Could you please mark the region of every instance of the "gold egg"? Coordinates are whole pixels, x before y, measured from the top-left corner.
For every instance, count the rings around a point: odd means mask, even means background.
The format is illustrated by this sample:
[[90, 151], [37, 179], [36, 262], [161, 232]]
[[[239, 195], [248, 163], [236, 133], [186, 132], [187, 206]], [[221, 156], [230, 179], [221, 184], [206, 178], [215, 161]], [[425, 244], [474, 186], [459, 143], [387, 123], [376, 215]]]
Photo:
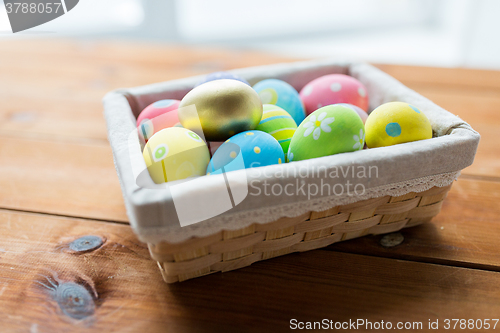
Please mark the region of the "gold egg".
[[[248, 85], [239, 81], [230, 79], [222, 79], [208, 82], [192, 89], [182, 100], [179, 106], [178, 115], [182, 126], [199, 134], [203, 134], [206, 140], [211, 141], [224, 141], [236, 134], [245, 131], [255, 129], [261, 120], [263, 111], [263, 106], [257, 93]], [[195, 112], [192, 106], [195, 106]]]

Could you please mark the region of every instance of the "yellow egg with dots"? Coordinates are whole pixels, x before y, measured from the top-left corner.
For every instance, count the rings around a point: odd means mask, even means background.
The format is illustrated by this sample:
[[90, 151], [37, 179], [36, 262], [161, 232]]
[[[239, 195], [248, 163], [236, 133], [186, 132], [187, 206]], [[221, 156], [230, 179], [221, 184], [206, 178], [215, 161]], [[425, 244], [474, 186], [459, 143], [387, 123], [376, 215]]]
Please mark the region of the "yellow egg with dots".
[[153, 135], [147, 142], [143, 151], [143, 156], [150, 175], [153, 181], [157, 184], [199, 176], [205, 175], [208, 164], [210, 160], [210, 153], [207, 145], [199, 135], [190, 130], [179, 127], [172, 127], [161, 130]]
[[372, 111], [368, 117], [365, 124], [366, 138], [366, 143], [369, 148], [374, 148], [394, 145], [409, 142], [432, 138], [432, 128], [429, 119], [416, 107], [407, 103], [401, 102], [390, 102], [381, 105]]

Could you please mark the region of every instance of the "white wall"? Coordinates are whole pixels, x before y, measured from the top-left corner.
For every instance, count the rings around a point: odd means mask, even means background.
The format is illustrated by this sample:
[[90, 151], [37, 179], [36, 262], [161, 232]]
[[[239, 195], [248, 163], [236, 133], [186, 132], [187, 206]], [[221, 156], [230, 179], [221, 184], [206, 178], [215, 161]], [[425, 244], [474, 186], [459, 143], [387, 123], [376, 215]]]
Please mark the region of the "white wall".
[[440, 66], [459, 66], [500, 69], [500, 0], [257, 0], [81, 0], [77, 7], [62, 17], [41, 26], [19, 34], [11, 34], [4, 32], [10, 29], [4, 7], [0, 7], [0, 38], [42, 38], [62, 36], [72, 36], [90, 38], [123, 38], [206, 45], [254, 49], [300, 58], [328, 57], [332, 56], [376, 62]]
[[225, 0], [177, 0], [178, 29], [182, 40], [193, 43], [211, 43], [262, 50], [299, 58], [328, 57], [332, 56], [376, 62], [409, 64], [452, 67], [457, 66], [500, 69], [500, 0], [356, 0], [352, 1], [338, 0], [255, 0], [248, 2]]

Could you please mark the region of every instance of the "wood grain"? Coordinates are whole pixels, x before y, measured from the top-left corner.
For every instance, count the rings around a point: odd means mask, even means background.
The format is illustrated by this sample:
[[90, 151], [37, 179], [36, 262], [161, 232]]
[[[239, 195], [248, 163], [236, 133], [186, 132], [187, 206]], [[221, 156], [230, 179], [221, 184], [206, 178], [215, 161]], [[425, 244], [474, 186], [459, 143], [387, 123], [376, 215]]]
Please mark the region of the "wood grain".
[[485, 89], [490, 90], [500, 90], [500, 71], [490, 70], [471, 69], [461, 68], [444, 68], [434, 67], [412, 66], [406, 66], [387, 64], [377, 64], [376, 66], [385, 72], [406, 84], [418, 83], [433, 87], [440, 86], [462, 88], [466, 88], [480, 91]]
[[118, 180], [114, 166], [110, 147], [106, 144], [92, 144], [0, 137], [0, 203], [0, 207], [26, 211], [30, 211], [126, 222], [128, 221]]
[[[102, 219], [127, 221], [107, 145], [105, 128], [100, 100], [106, 91], [123, 86], [131, 86], [191, 75], [214, 70], [284, 61], [285, 59], [253, 53], [207, 49], [190, 49], [183, 47], [142, 45], [131, 50], [127, 43], [47, 41], [11, 41], [0, 53], [0, 67], [0, 99], [3, 106], [0, 110], [0, 143], [3, 160], [1, 177], [9, 186], [0, 187], [0, 207]], [[464, 170], [464, 174], [492, 177], [500, 177], [499, 147], [496, 143], [497, 128], [500, 124], [500, 98], [494, 91], [468, 89], [482, 77], [488, 77], [481, 83], [496, 89], [497, 72], [458, 70], [463, 85], [453, 85], [457, 74], [451, 69], [422, 68], [427, 76], [419, 75], [418, 68], [395, 66], [380, 67], [439, 104], [462, 117], [481, 133], [482, 138], [474, 165]], [[28, 161], [29, 157], [16, 154], [19, 150], [36, 157], [36, 163]], [[441, 86], [429, 86], [433, 77]], [[91, 168], [98, 164], [99, 172], [95, 174]], [[78, 184], [76, 191], [69, 191], [73, 184]], [[64, 171], [55, 173], [51, 171], [61, 167]], [[98, 175], [108, 175], [105, 180], [98, 179]], [[36, 49], [36, 56], [26, 51]], [[77, 175], [88, 175], [84, 180]], [[38, 145], [35, 140], [44, 140]], [[80, 151], [81, 143], [86, 148]]]
[[482, 136], [475, 162], [453, 186], [440, 214], [430, 223], [404, 230], [404, 242], [392, 248], [382, 248], [379, 235], [340, 243], [322, 250], [294, 254], [261, 262], [237, 271], [216, 274], [173, 285], [165, 284], [145, 245], [139, 242], [128, 225], [122, 198], [107, 139], [100, 100], [105, 93], [116, 88], [134, 86], [226, 69], [290, 61], [285, 58], [246, 51], [140, 44], [37, 39], [1, 42], [0, 50], [0, 209], [0, 226], [0, 332], [133, 332], [228, 331], [289, 331], [289, 319], [312, 321], [327, 318], [337, 321], [361, 318], [373, 321], [423, 321], [448, 318], [495, 318], [500, 310], [500, 258], [498, 245], [500, 206], [500, 153], [496, 138], [500, 121], [500, 72], [491, 71], [383, 65], [379, 67], [402, 82], [470, 123]]
[[[0, 135], [58, 140], [79, 139], [89, 143], [96, 139], [98, 144], [107, 141], [100, 100], [106, 92], [121, 87], [134, 86], [199, 74], [212, 71], [287, 61], [291, 59], [257, 53], [205, 48], [192, 48], [143, 44], [131, 50], [127, 43], [49, 41], [5, 42], [0, 57], [0, 71], [2, 75], [0, 82], [0, 98], [3, 106], [0, 110]], [[500, 123], [499, 115], [500, 99], [498, 92], [500, 85], [500, 72], [492, 71], [385, 65], [376, 65], [381, 69], [467, 121], [483, 135], [477, 156], [478, 163], [463, 172], [469, 174], [487, 176], [500, 176], [500, 165], [496, 157], [500, 149], [495, 143], [496, 128]], [[36, 48], [36, 57], [32, 54]]]
[[[337, 321], [362, 318], [372, 321], [423, 321], [448, 318], [487, 318], [497, 316], [500, 309], [500, 291], [491, 287], [500, 284], [500, 274], [487, 271], [388, 259], [320, 250], [286, 256], [261, 262], [237, 271], [216, 274], [174, 285], [164, 285], [155, 263], [149, 259], [147, 248], [139, 243], [128, 226], [92, 221], [5, 211], [0, 211], [0, 225], [3, 231], [0, 235], [0, 298], [0, 320], [4, 331], [24, 331], [53, 332], [57, 331], [120, 332], [144, 331], [153, 332], [204, 331], [224, 331], [229, 327], [234, 331], [288, 331], [291, 318], [303, 321], [314, 321], [326, 318]], [[85, 235], [95, 235], [104, 240], [103, 245], [92, 251], [79, 253], [70, 249], [68, 244]]]
[[380, 241], [383, 236], [371, 236], [331, 245], [328, 249], [330, 250], [393, 258], [483, 269], [500, 271], [500, 247], [498, 241], [500, 230], [499, 218], [500, 214], [500, 182], [486, 181], [461, 177], [458, 181], [454, 183], [447, 197], [444, 201], [440, 214], [429, 223], [402, 230], [405, 241], [400, 245], [393, 248], [385, 248], [380, 245]]
[[[0, 138], [0, 157], [7, 162], [0, 165], [0, 180], [4, 186], [0, 187], [0, 207], [56, 214], [127, 222], [124, 205], [108, 146], [89, 145], [7, 138]], [[500, 232], [498, 221], [500, 214], [499, 198], [500, 182], [493, 182], [462, 178], [453, 185], [448, 198], [444, 202], [442, 212], [429, 224], [409, 229], [403, 232], [412, 243], [393, 249], [385, 250], [378, 245], [379, 237], [370, 237], [336, 245], [332, 248], [350, 252], [381, 256], [388, 256], [430, 262], [453, 262], [457, 265], [472, 267], [478, 266], [498, 270], [500, 260], [497, 237]]]
[[412, 89], [433, 101], [438, 105], [462, 118], [481, 134], [481, 139], [476, 156], [475, 163], [471, 166], [463, 170], [463, 174], [487, 177], [500, 177], [500, 147], [497, 143], [497, 130], [500, 125], [500, 71], [457, 68], [445, 68], [406, 66], [380, 64], [376, 66]]
[[455, 88], [443, 87], [435, 88], [420, 84], [409, 84], [409, 87], [420, 93], [430, 99], [438, 105], [463, 119], [481, 134], [481, 138], [478, 149], [476, 154], [475, 163], [471, 166], [463, 170], [463, 174], [491, 177], [500, 177], [500, 159], [497, 158], [500, 154], [500, 146], [497, 141], [497, 132], [500, 125], [500, 91], [477, 90], [473, 90], [462, 88]]
[[81, 139], [106, 140], [106, 131], [102, 113], [101, 99], [109, 91], [120, 88], [137, 86], [221, 70], [289, 61], [291, 59], [254, 52], [245, 52], [197, 47], [165, 46], [139, 43], [131, 50], [127, 42], [107, 42], [40, 40], [29, 41], [3, 41], [0, 56], [0, 127], [0, 134], [6, 136], [40, 137], [44, 139]]

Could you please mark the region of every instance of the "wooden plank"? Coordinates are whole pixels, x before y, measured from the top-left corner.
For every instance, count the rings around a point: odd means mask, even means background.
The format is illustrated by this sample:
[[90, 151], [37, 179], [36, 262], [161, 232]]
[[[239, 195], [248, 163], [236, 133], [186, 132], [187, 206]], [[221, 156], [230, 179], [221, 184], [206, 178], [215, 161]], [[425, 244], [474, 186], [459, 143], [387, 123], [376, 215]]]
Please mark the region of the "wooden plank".
[[0, 125], [0, 134], [6, 136], [41, 137], [45, 139], [72, 138], [87, 138], [106, 141], [106, 130], [102, 115], [101, 99], [107, 92], [119, 88], [136, 86], [190, 76], [220, 70], [281, 62], [287, 60], [281, 57], [252, 52], [244, 52], [203, 48], [139, 44], [132, 48], [130, 43], [108, 42], [32, 40], [28, 41], [2, 41], [0, 56], [0, 98], [1, 102], [0, 117], [4, 119]]
[[500, 124], [500, 115], [497, 111], [500, 107], [500, 94], [497, 92], [472, 90], [466, 89], [460, 89], [445, 87], [436, 88], [425, 85], [418, 84], [412, 84], [408, 86], [431, 100], [438, 105], [461, 118], [472, 125], [476, 124], [489, 123]]
[[500, 146], [497, 142], [498, 130], [500, 126], [500, 92], [471, 90], [459, 88], [433, 88], [426, 85], [414, 84], [408, 86], [430, 99], [438, 105], [463, 119], [481, 134], [481, 140], [477, 152], [474, 164], [463, 171], [464, 174], [481, 176], [500, 177]]
[[[32, 40], [28, 41], [4, 41], [0, 58], [0, 71], [2, 78], [0, 94], [6, 106], [0, 111], [8, 121], [1, 124], [0, 130], [10, 135], [16, 135], [32, 132], [48, 136], [61, 135], [105, 139], [105, 129], [103, 123], [94, 121], [101, 118], [100, 100], [105, 92], [124, 86], [133, 86], [204, 73], [204, 72], [287, 61], [292, 61], [287, 58], [245, 51], [223, 50], [142, 44], [138, 43], [138, 47], [131, 48], [129, 43], [45, 40], [41, 41]], [[499, 77], [498, 72], [457, 69], [449, 69], [386, 65], [378, 65], [385, 71], [406, 83], [423, 83], [429, 85], [441, 82], [449, 86], [462, 81], [468, 87], [480, 84], [495, 87]], [[48, 99], [56, 104], [39, 103]], [[84, 107], [77, 107], [82, 102], [89, 103]], [[76, 115], [72, 114], [75, 109], [80, 110]], [[26, 99], [28, 93], [30, 98]]]
[[[110, 40], [102, 41], [95, 40], [53, 39], [33, 39], [28, 41], [24, 40], [3, 41], [2, 46], [2, 56], [9, 57], [8, 59], [38, 61], [38, 59], [46, 60], [55, 59], [56, 63], [71, 63], [72, 59], [67, 59], [70, 54], [77, 63], [93, 58], [95, 63], [105, 63], [109, 65], [143, 65], [153, 69], [159, 66], [169, 66], [173, 67], [187, 64], [195, 71], [203, 70], [207, 72], [223, 69], [257, 65], [268, 63], [269, 59], [273, 58], [277, 61], [297, 61], [297, 59], [248, 50], [241, 50], [230, 48], [192, 45], [188, 46], [169, 44], [152, 43], [136, 41], [132, 43], [128, 41], [114, 41]], [[73, 67], [73, 71], [78, 71], [78, 67]], [[38, 65], [38, 71], [44, 71]]]
[[387, 65], [378, 65], [378, 67], [445, 109], [465, 120], [482, 135], [474, 164], [464, 170], [462, 174], [490, 177], [500, 177], [500, 147], [497, 143], [497, 134], [500, 123], [500, 96], [499, 92], [500, 86], [500, 71], [463, 69], [456, 69]]
[[369, 236], [347, 242], [338, 243], [327, 247], [330, 250], [401, 259], [477, 268], [500, 271], [500, 246], [498, 242], [498, 235], [500, 235], [500, 207], [498, 203], [500, 199], [500, 182], [486, 181], [461, 177], [453, 186], [443, 204], [440, 214], [429, 223], [400, 231], [405, 239], [402, 244], [391, 248], [386, 248], [380, 245], [382, 236]]
[[21, 93], [14, 96], [10, 91], [8, 97], [0, 92], [0, 98], [5, 106], [0, 112], [0, 116], [3, 116], [3, 120], [0, 124], [0, 135], [4, 137], [38, 138], [46, 140], [90, 142], [95, 140], [99, 144], [107, 144], [106, 126], [103, 118], [101, 100], [96, 96], [93, 100], [65, 101], [60, 101], [57, 94], [39, 96], [32, 94], [27, 98]]
[[487, 177], [500, 177], [500, 147], [497, 143], [497, 134], [500, 123], [500, 93], [500, 71], [456, 68], [441, 68], [410, 66], [385, 65], [376, 66], [404, 84], [428, 98], [440, 106], [465, 120], [482, 136], [475, 160], [473, 165], [463, 170], [463, 174]]
[[[249, 52], [141, 44], [133, 49], [128, 43], [45, 41], [10, 41], [5, 43], [0, 56], [0, 72], [3, 78], [0, 84], [0, 98], [4, 107], [0, 108], [0, 116], [5, 120], [0, 125], [0, 133], [4, 136], [38, 137], [49, 140], [63, 140], [67, 138], [90, 139], [103, 142], [107, 139], [100, 100], [106, 92], [119, 87], [132, 86], [198, 74], [209, 71], [279, 62], [290, 60], [275, 56]], [[452, 112], [456, 113], [481, 131], [483, 138], [478, 153], [479, 162], [464, 172], [471, 174], [489, 176], [500, 176], [500, 166], [495, 156], [498, 152], [495, 143], [495, 126], [500, 123], [497, 110], [500, 100], [495, 92], [470, 88], [479, 83], [495, 87], [499, 74], [494, 71], [463, 70], [380, 65], [381, 68]], [[477, 118], [488, 119], [488, 124], [475, 124]], [[457, 87], [455, 81], [466, 82]], [[444, 85], [436, 89], [434, 82]]]
[[[220, 331], [230, 326], [242, 331], [262, 328], [275, 331], [288, 329], [290, 317], [302, 320], [347, 320], [359, 315], [371, 320], [421, 320], [451, 318], [484, 318], [499, 313], [499, 294], [493, 286], [498, 285], [499, 273], [365, 256], [361, 254], [494, 270], [498, 270], [499, 257], [496, 245], [499, 183], [462, 178], [454, 187], [443, 207], [443, 212], [430, 224], [403, 231], [406, 241], [396, 248], [380, 249], [377, 237], [364, 238], [328, 248], [351, 253], [317, 251], [292, 255], [263, 262], [235, 272], [214, 275], [171, 286], [165, 285], [145, 246], [139, 243], [128, 226], [93, 221], [0, 211], [0, 281], [0, 320], [7, 331], [105, 331], [148, 330], [155, 332], [201, 329]], [[0, 54], [0, 98], [2, 102], [0, 117], [7, 120], [0, 125], [0, 207], [120, 221], [127, 221], [102, 121], [100, 99], [105, 92], [121, 86], [132, 86], [218, 70], [282, 61], [257, 54], [146, 45], [132, 49], [125, 43], [52, 42], [40, 41], [10, 41]], [[406, 73], [405, 83], [471, 123], [483, 136], [475, 165], [464, 172], [469, 176], [497, 177], [499, 170], [494, 134], [498, 124], [498, 99], [495, 95], [499, 86], [496, 72], [431, 70], [401, 67], [395, 73]], [[106, 242], [96, 250], [77, 254], [69, 248], [69, 242], [86, 235], [97, 235]], [[78, 298], [57, 299], [63, 291]]]
[[14, 138], [0, 138], [0, 201], [0, 207], [26, 211], [31, 211], [125, 222], [128, 222], [118, 180], [114, 166], [110, 147], [106, 144], [98, 144], [74, 143]]
[[477, 124], [472, 127], [481, 134], [481, 140], [477, 150], [474, 162], [472, 165], [462, 170], [462, 174], [466, 175], [483, 177], [487, 178], [494, 177], [497, 182], [500, 178], [500, 146], [498, 142], [498, 133], [499, 125], [494, 123], [490, 124]]
[[434, 67], [412, 66], [406, 66], [386, 64], [377, 64], [376, 66], [380, 69], [399, 80], [405, 84], [416, 83], [424, 84], [432, 86], [440, 85], [445, 86], [452, 86], [460, 88], [466, 88], [479, 90], [483, 89], [500, 90], [500, 71], [492, 70], [469, 69], [463, 68], [444, 68]]
[[[3, 185], [0, 189], [0, 207], [20, 210], [44, 212], [48, 213], [119, 221], [128, 221], [125, 211], [117, 177], [112, 161], [111, 151], [107, 144], [68, 142], [39, 141], [30, 139], [12, 138], [0, 138], [0, 157], [3, 162], [0, 166], [0, 181]], [[495, 146], [492, 141], [484, 140], [490, 150], [486, 160], [478, 154], [478, 161], [471, 167], [481, 171], [472, 174], [495, 175], [494, 171], [498, 164]], [[487, 201], [489, 196], [495, 197], [495, 188], [486, 188], [484, 197]], [[484, 161], [491, 161], [490, 166]], [[471, 183], [464, 180], [463, 183]]]
[[[487, 271], [381, 258], [319, 250], [290, 255], [257, 263], [241, 270], [215, 274], [181, 283], [170, 285], [164, 284], [155, 263], [148, 258], [147, 248], [139, 243], [128, 226], [116, 224], [41, 215], [0, 211], [0, 226], [3, 231], [0, 235], [0, 319], [3, 331], [44, 332], [69, 331], [75, 332], [142, 331], [154, 332], [223, 331], [289, 331], [291, 318], [301, 321], [319, 321], [325, 318], [340, 322], [361, 319], [396, 323], [400, 321], [421, 322], [425, 325], [438, 319], [442, 331], [444, 318], [496, 318], [500, 310], [500, 291], [493, 287], [500, 283], [500, 273]], [[93, 234], [104, 241], [102, 245], [86, 252], [72, 251], [71, 241]], [[80, 247], [90, 244], [80, 243]]]

